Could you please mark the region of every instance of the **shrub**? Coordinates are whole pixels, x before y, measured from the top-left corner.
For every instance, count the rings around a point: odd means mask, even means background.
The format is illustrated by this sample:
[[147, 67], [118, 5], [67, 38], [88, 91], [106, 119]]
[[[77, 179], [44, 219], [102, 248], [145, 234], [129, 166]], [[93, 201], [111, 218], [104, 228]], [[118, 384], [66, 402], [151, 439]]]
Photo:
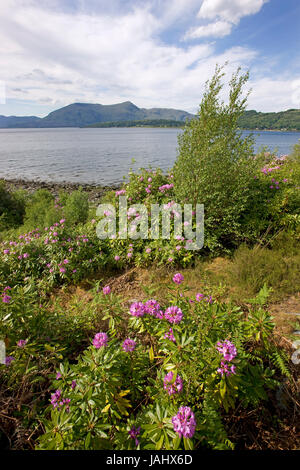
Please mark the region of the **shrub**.
[[[187, 287], [175, 284], [169, 286], [170, 295], [162, 307], [153, 299], [132, 304], [128, 313], [124, 311], [122, 316], [128, 320], [128, 326], [120, 328], [120, 317], [115, 317], [116, 323], [107, 331], [96, 334], [90, 345], [78, 358], [77, 363], [65, 361], [53, 377], [53, 392], [49, 398], [50, 403], [43, 418], [45, 432], [39, 439], [39, 449], [188, 449], [199, 448], [232, 449], [235, 445], [228, 439], [222, 415], [237, 407], [246, 409], [250, 405], [256, 406], [268, 398], [267, 391], [274, 388], [279, 383], [274, 377], [278, 362], [285, 369], [284, 359], [279, 355], [271, 340], [273, 325], [269, 314], [261, 308], [251, 311], [246, 322], [241, 310], [235, 306], [220, 304], [204, 297], [188, 298]], [[187, 429], [178, 412], [187, 415], [190, 425]], [[115, 316], [113, 299], [108, 299], [107, 304], [111, 301], [111, 315]]]
[[23, 219], [25, 212], [25, 205], [26, 197], [24, 191], [16, 191], [12, 192], [8, 190], [4, 181], [0, 181], [0, 232], [8, 229], [17, 227], [23, 223]]
[[33, 229], [37, 227], [43, 227], [51, 225], [59, 219], [61, 215], [60, 209], [55, 207], [55, 202], [54, 197], [48, 190], [44, 189], [39, 189], [33, 193], [26, 206], [26, 210], [25, 215], [24, 222], [26, 229]]
[[63, 213], [68, 225], [72, 225], [80, 223], [85, 223], [88, 218], [89, 209], [88, 198], [88, 194], [81, 190], [77, 190], [72, 192], [69, 196], [66, 201], [63, 209]]
[[206, 244], [211, 246], [220, 244], [230, 245], [243, 237], [240, 219], [245, 209], [249, 196], [249, 187], [253, 177], [256, 164], [253, 158], [253, 136], [243, 138], [237, 126], [238, 119], [243, 114], [246, 104], [246, 98], [242, 98], [242, 88], [248, 78], [248, 73], [240, 76], [240, 69], [233, 75], [230, 84], [229, 101], [227, 105], [220, 101], [219, 95], [222, 89], [221, 79], [224, 75], [222, 68], [217, 67], [214, 76], [206, 85], [206, 89], [196, 117], [187, 123], [183, 132], [179, 137], [179, 153], [174, 168], [175, 194], [178, 201], [186, 201], [194, 204], [203, 202], [205, 210]]

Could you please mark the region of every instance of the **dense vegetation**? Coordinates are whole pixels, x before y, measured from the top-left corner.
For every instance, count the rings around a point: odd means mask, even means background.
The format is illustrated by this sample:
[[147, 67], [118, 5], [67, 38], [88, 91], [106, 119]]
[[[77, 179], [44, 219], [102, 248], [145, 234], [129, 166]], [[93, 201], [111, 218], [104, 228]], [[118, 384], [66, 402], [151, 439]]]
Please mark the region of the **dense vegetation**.
[[113, 127], [183, 127], [184, 123], [181, 121], [170, 120], [164, 119], [149, 119], [145, 120], [141, 120], [123, 121], [116, 121], [97, 123], [85, 127], [98, 127], [102, 128]]
[[290, 109], [290, 110], [274, 113], [276, 112], [271, 112], [267, 113], [259, 112], [252, 110], [247, 111], [239, 118], [238, 124], [241, 129], [260, 130], [273, 130], [300, 131], [300, 109]]
[[[74, 449], [218, 449], [251, 448], [257, 441], [250, 438], [257, 423], [250, 423], [244, 417], [259, 416], [260, 426], [271, 427], [272, 435], [288, 429], [285, 448], [299, 447], [299, 406], [297, 400], [296, 366], [289, 360], [288, 353], [274, 335], [275, 324], [266, 306], [273, 289], [293, 293], [299, 289], [300, 163], [299, 145], [291, 156], [278, 160], [270, 152], [254, 156], [251, 139], [242, 139], [236, 125], [245, 105], [241, 90], [247, 78], [238, 71], [231, 79], [229, 106], [219, 100], [223, 70], [219, 68], [208, 85], [196, 119], [187, 124], [179, 145], [179, 155], [174, 169], [167, 174], [158, 169], [142, 169], [137, 173], [130, 172], [129, 181], [120, 190], [108, 192], [102, 201], [118, 208], [118, 196], [126, 195], [131, 204], [127, 213], [128, 226], [136, 229], [139, 225], [141, 203], [149, 210], [153, 203], [164, 205], [172, 212], [171, 232], [177, 217], [174, 202], [205, 202], [205, 244], [200, 252], [188, 249], [189, 240], [184, 237], [165, 239], [115, 238], [100, 240], [95, 229], [102, 222], [110, 223], [112, 214], [108, 211], [101, 215], [87, 200], [87, 195], [81, 190], [69, 194], [62, 192], [57, 199], [48, 191], [40, 190], [31, 195], [11, 191], [1, 182], [0, 309], [0, 336], [6, 345], [6, 361], [0, 368], [0, 428], [3, 446], [7, 448]], [[225, 286], [201, 279], [198, 269], [200, 264], [224, 253], [234, 261], [237, 288], [243, 282], [248, 296], [238, 303], [221, 297]], [[146, 267], [154, 272], [151, 283], [141, 283], [138, 291], [129, 289], [123, 278]], [[277, 447], [269, 441], [258, 441], [258, 448]], [[246, 282], [254, 278], [251, 297]], [[288, 279], [288, 287], [282, 282], [282, 275]], [[77, 295], [72, 293], [73, 288], [81, 289]], [[159, 272], [164, 274], [164, 282], [159, 277]], [[196, 280], [191, 284], [193, 272]]]

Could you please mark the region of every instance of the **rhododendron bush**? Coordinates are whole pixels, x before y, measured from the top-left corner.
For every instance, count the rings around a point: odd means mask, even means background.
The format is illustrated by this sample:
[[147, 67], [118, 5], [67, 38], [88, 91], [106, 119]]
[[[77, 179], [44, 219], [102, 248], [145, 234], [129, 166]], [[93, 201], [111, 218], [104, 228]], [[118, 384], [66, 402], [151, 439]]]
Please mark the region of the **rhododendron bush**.
[[[114, 321], [108, 329], [91, 334], [85, 350], [73, 361], [53, 349], [49, 354], [56, 367], [50, 374], [52, 381], [47, 403], [40, 418], [44, 431], [38, 440], [38, 449], [187, 449], [211, 447], [218, 449], [234, 448], [234, 443], [228, 439], [222, 420], [222, 411], [229, 412], [238, 406], [244, 408], [267, 398], [267, 391], [278, 384], [274, 377], [276, 366], [267, 359], [275, 348], [268, 339], [273, 327], [270, 317], [265, 312], [257, 313], [260, 319], [258, 324], [255, 315], [245, 322], [244, 315], [240, 308], [220, 303], [209, 297], [197, 295], [191, 298], [182, 274], [177, 272], [169, 286], [169, 295], [164, 305], [152, 298], [130, 303], [120, 309], [118, 297], [108, 290], [95, 292], [95, 300], [103, 310], [110, 308]], [[4, 372], [15, 378], [24, 371], [24, 366], [37, 347], [31, 332], [24, 327], [20, 327], [11, 345]], [[258, 348], [254, 354], [251, 350], [255, 343]], [[216, 428], [215, 435], [211, 436], [212, 425]], [[257, 342], [258, 330], [262, 335]]]

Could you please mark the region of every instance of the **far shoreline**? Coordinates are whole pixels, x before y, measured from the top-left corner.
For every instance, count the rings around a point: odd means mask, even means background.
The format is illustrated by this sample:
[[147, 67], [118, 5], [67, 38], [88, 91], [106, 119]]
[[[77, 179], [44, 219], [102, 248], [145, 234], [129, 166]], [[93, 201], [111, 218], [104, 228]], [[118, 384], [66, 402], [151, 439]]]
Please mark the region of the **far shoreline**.
[[0, 181], [4, 181], [11, 190], [24, 190], [31, 194], [39, 189], [43, 189], [47, 190], [56, 197], [58, 196], [61, 191], [69, 193], [78, 190], [82, 188], [83, 191], [88, 193], [89, 202], [95, 203], [99, 201], [107, 192], [120, 189], [123, 183], [102, 184], [80, 183], [66, 181], [60, 182], [30, 180], [19, 178], [10, 178], [0, 177]]

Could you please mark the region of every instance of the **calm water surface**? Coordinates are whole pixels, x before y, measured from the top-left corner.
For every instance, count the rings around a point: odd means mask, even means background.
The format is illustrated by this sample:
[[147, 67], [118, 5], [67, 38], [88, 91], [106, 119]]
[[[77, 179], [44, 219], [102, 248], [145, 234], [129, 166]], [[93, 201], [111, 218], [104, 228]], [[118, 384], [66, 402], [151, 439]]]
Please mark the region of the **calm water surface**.
[[[129, 168], [137, 169], [141, 167], [160, 167], [164, 170], [171, 168], [177, 155], [177, 137], [181, 130], [175, 129], [149, 128], [112, 128], [106, 129], [57, 128], [53, 129], [0, 129], [0, 177], [13, 178], [20, 178], [30, 180], [60, 182], [64, 181], [97, 184], [119, 183], [128, 172]], [[279, 155], [290, 153], [294, 144], [300, 139], [300, 133], [288, 132], [264, 131], [266, 132], [253, 132], [256, 139], [255, 151], [259, 149], [262, 145], [267, 146]], [[245, 136], [250, 132], [244, 131]], [[134, 158], [136, 163], [131, 163]]]

